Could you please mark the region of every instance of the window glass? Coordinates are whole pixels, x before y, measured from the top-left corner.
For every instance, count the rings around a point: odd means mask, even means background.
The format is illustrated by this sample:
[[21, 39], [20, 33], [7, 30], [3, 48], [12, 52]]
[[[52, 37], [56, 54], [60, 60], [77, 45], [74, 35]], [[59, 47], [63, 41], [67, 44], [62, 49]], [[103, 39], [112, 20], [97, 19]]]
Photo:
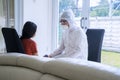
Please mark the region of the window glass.
[[120, 0], [98, 0], [97, 4], [94, 6], [92, 6], [94, 4], [94, 0], [93, 3], [91, 1], [92, 5], [90, 6], [90, 28], [101, 28], [105, 29], [105, 34], [103, 42], [103, 49], [106, 50], [120, 52], [120, 45], [117, 44], [120, 44], [120, 35], [118, 34], [120, 31], [120, 21], [119, 23], [120, 19]]

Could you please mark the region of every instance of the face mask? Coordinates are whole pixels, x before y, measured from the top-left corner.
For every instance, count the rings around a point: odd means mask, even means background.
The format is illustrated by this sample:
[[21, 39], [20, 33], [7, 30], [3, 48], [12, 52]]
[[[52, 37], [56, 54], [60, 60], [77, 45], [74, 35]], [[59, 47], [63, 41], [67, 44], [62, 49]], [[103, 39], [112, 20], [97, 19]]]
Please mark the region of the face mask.
[[66, 25], [61, 25], [62, 29], [67, 30], [68, 28], [68, 26]]

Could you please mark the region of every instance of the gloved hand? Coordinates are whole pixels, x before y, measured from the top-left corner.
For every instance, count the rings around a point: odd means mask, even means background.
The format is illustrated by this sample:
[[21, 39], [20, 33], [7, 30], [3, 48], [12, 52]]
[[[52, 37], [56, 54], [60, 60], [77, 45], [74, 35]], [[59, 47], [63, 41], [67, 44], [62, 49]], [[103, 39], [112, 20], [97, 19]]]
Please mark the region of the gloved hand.
[[48, 57], [48, 55], [44, 55], [43, 57]]

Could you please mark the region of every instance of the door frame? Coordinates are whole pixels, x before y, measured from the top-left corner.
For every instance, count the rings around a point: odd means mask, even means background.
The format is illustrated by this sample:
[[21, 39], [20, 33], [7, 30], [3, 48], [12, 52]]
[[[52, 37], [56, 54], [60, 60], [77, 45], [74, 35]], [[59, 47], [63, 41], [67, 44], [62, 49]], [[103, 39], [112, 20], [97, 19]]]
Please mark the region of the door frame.
[[82, 0], [82, 8], [81, 21], [80, 23], [82, 28], [85, 29], [89, 28], [90, 24], [89, 17], [90, 8], [89, 10], [90, 6], [90, 0]]
[[18, 34], [21, 34], [22, 28], [21, 26], [23, 26], [23, 0], [14, 0], [14, 4], [15, 8], [14, 7], [15, 20], [15, 24], [14, 28], [17, 30]]

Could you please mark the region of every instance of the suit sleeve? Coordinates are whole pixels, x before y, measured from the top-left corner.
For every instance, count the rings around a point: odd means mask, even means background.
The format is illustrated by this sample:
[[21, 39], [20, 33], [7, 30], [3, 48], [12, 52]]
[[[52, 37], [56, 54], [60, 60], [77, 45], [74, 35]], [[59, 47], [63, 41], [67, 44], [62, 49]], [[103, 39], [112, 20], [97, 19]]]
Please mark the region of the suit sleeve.
[[63, 50], [64, 52], [65, 45], [64, 47], [64, 42], [63, 37], [60, 45], [54, 52], [50, 54], [51, 57], [58, 56], [56, 55], [62, 54]]
[[79, 58], [78, 57], [81, 59], [87, 59], [88, 54], [87, 51], [88, 47], [86, 34], [83, 32], [79, 30], [75, 32], [73, 37], [72, 40], [72, 50], [71, 48], [69, 57]]

